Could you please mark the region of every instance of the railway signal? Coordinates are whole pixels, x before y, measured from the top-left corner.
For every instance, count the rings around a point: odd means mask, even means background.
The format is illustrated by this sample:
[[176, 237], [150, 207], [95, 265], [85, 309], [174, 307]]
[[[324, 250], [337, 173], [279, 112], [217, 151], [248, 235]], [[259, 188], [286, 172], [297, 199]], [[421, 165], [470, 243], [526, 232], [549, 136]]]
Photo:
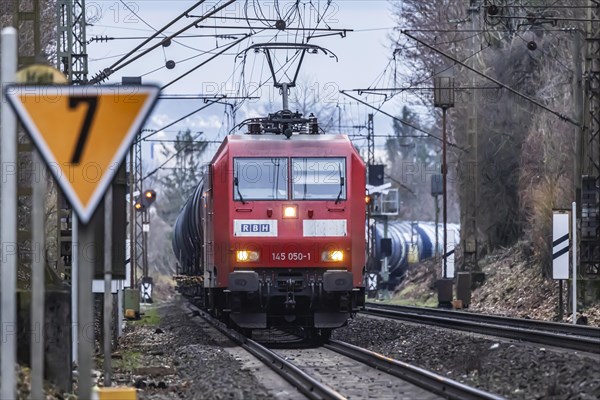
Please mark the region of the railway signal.
[[146, 202], [147, 206], [150, 206], [156, 199], [156, 192], [153, 190], [146, 190], [144, 193], [144, 201]]
[[147, 211], [148, 208], [155, 202], [156, 198], [156, 192], [151, 189], [145, 191], [142, 195], [137, 197], [134, 206], [135, 210], [139, 212]]

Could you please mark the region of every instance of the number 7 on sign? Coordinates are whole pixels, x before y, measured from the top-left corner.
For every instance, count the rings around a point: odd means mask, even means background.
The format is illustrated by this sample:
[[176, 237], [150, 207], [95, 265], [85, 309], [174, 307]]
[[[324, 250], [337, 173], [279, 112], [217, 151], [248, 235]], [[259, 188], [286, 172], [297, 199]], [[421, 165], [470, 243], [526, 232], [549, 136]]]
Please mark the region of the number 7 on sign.
[[83, 96], [69, 96], [69, 109], [75, 109], [82, 103], [87, 103], [88, 106], [85, 118], [82, 125], [74, 152], [70, 162], [73, 164], [79, 164], [81, 159], [82, 153], [90, 131], [97, 107], [98, 97], [94, 96], [85, 97]]

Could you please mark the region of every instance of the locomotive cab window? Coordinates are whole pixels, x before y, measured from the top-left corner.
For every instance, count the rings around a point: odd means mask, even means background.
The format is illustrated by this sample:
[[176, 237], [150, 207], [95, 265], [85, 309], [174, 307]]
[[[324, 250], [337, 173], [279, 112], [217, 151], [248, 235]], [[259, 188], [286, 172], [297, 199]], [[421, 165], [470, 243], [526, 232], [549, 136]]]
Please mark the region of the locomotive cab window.
[[248, 200], [288, 200], [288, 158], [234, 158], [234, 167], [233, 184], [234, 200], [244, 202]]
[[292, 158], [292, 191], [294, 200], [334, 200], [338, 202], [346, 199], [346, 162], [345, 158]]

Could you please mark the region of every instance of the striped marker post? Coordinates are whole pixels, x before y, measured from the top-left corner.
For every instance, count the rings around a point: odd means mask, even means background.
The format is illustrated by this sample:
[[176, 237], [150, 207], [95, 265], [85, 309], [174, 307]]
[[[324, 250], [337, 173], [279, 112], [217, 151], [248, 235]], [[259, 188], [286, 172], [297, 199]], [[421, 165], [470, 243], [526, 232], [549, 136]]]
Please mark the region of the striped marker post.
[[552, 269], [553, 279], [560, 280], [565, 280], [569, 279], [569, 261], [570, 239], [570, 216], [568, 211], [560, 210], [555, 210], [553, 213], [553, 248], [552, 252], [553, 256], [553, 262]]
[[559, 317], [562, 321], [563, 315], [563, 281], [569, 279], [569, 251], [570, 247], [569, 232], [569, 210], [553, 210], [553, 236], [552, 253], [553, 257], [552, 266], [552, 275], [554, 280], [559, 280], [559, 290], [558, 309]]

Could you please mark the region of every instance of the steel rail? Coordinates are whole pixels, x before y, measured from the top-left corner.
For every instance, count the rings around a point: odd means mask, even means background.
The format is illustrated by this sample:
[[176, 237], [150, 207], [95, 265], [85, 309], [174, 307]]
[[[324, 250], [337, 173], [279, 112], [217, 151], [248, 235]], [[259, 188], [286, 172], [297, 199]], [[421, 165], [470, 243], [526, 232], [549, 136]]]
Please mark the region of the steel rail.
[[545, 321], [532, 319], [516, 318], [486, 314], [452, 310], [411, 306], [405, 306], [385, 305], [372, 303], [368, 303], [365, 309], [395, 309], [415, 313], [430, 315], [446, 316], [459, 319], [505, 325], [518, 328], [540, 330], [552, 332], [600, 339], [600, 328], [583, 325], [577, 325]]
[[221, 322], [216, 320], [208, 313], [190, 304], [188, 307], [230, 339], [239, 345], [278, 374], [310, 399], [318, 400], [327, 399], [345, 399], [345, 397], [339, 393], [320, 382], [306, 373], [274, 352], [254, 341], [231, 329], [229, 329]]
[[[449, 399], [458, 400], [482, 399], [487, 400], [500, 400], [505, 399], [498, 395], [474, 388], [427, 370], [409, 364], [399, 360], [395, 360], [374, 352], [343, 342], [331, 339], [324, 347], [337, 353], [394, 376], [434, 393]], [[346, 399], [343, 395], [323, 384], [277, 354], [264, 346], [227, 327], [206, 312], [188, 303], [189, 308], [234, 342], [236, 343], [273, 370], [310, 399]]]
[[537, 324], [541, 321], [508, 318], [454, 311], [413, 307], [374, 305], [370, 304], [365, 307], [364, 314], [437, 326], [447, 328], [535, 343], [593, 353], [600, 354], [600, 338], [594, 334], [596, 328], [589, 328], [576, 332], [586, 332], [586, 335], [580, 334], [567, 334], [568, 329], [574, 329], [565, 324], [563, 332], [549, 331], [550, 327], [555, 330], [559, 328], [554, 325], [562, 325], [545, 322]]
[[474, 388], [424, 369], [415, 366], [399, 360], [392, 359], [378, 353], [343, 342], [335, 340], [331, 340], [324, 347], [331, 350], [406, 381], [416, 385], [424, 389], [442, 396], [449, 399], [458, 400], [477, 400], [481, 399], [486, 400], [499, 400], [504, 398], [498, 395]]

